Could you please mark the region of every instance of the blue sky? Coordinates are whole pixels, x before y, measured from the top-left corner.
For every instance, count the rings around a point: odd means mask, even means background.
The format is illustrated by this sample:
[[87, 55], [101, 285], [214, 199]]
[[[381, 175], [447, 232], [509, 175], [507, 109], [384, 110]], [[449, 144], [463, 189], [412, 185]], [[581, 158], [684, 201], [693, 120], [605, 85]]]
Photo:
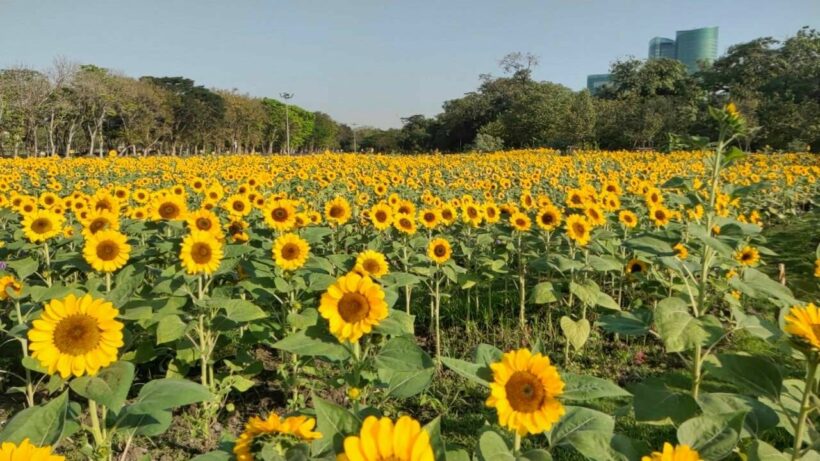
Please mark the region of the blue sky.
[[476, 88], [479, 73], [498, 73], [497, 60], [510, 51], [532, 52], [542, 59], [534, 77], [579, 89], [584, 88], [587, 74], [606, 72], [611, 61], [631, 55], [644, 58], [650, 37], [673, 37], [676, 30], [719, 25], [719, 50], [722, 54], [729, 45], [762, 36], [787, 37], [804, 25], [820, 28], [820, 0], [674, 0], [595, 1], [591, 0], [538, 1], [534, 0], [220, 0], [0, 0], [0, 67], [27, 65], [42, 70], [57, 56], [114, 69], [129, 75], [186, 76], [206, 86], [237, 90], [256, 96], [275, 96], [286, 90], [295, 94], [293, 102], [311, 110], [323, 110], [342, 122], [383, 127], [400, 126], [400, 117], [419, 113], [429, 115], [440, 112], [441, 103]]

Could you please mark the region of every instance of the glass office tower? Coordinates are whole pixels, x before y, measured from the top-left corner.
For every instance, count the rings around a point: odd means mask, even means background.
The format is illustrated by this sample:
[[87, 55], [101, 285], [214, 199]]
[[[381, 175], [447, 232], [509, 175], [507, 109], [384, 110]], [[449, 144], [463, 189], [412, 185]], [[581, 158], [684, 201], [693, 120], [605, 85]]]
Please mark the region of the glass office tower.
[[649, 52], [648, 59], [659, 59], [661, 58], [676, 59], [676, 47], [675, 40], [663, 37], [654, 37], [649, 44]]
[[676, 59], [680, 60], [687, 68], [690, 73], [698, 71], [700, 62], [712, 63], [717, 57], [718, 31], [717, 26], [697, 29], [681, 31], [677, 31], [675, 43], [676, 47]]

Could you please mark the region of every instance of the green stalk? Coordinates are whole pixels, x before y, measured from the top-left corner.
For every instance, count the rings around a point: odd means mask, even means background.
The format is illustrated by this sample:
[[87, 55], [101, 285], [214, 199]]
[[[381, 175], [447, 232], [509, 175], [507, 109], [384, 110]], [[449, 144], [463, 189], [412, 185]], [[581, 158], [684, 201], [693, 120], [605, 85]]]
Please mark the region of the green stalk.
[[809, 403], [812, 393], [819, 361], [815, 354], [808, 358], [808, 367], [806, 381], [802, 400], [795, 433], [792, 457], [792, 461], [797, 461], [800, 457], [800, 453], [802, 445], [803, 435], [808, 415], [813, 408]]
[[[25, 368], [26, 386], [26, 396], [27, 404], [30, 408], [34, 406], [34, 388], [32, 382], [30, 369], [23, 367]], [[25, 323], [23, 319], [19, 300], [16, 298], [14, 303], [19, 326]], [[23, 336], [20, 340], [24, 357], [29, 357], [27, 339]]]

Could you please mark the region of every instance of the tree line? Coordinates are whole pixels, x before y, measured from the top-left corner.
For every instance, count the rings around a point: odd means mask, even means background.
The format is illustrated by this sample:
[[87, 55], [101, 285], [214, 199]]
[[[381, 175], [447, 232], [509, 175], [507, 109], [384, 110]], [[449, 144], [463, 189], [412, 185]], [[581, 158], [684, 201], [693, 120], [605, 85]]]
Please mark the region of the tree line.
[[58, 61], [46, 72], [22, 68], [0, 70], [0, 154], [40, 153], [53, 155], [102, 154], [112, 148], [136, 154], [160, 153], [189, 154], [208, 152], [282, 152], [288, 149], [306, 152], [331, 149], [389, 152], [448, 152], [532, 147], [630, 149], [684, 149], [696, 146], [698, 137], [714, 135], [707, 108], [733, 101], [753, 127], [744, 141], [748, 150], [820, 150], [820, 33], [806, 27], [783, 41], [765, 37], [730, 47], [725, 55], [691, 75], [682, 63], [667, 59], [644, 60], [626, 59], [611, 64], [611, 82], [593, 95], [586, 90], [576, 92], [560, 84], [533, 80], [532, 73], [539, 60], [531, 54], [513, 53], [500, 60], [501, 76], [481, 75], [478, 89], [444, 103], [442, 112], [433, 117], [414, 115], [402, 119], [402, 128], [386, 129], [359, 127], [354, 130], [321, 112], [314, 112], [270, 98], [254, 98], [237, 92], [205, 88], [184, 77], [143, 77], [135, 79], [99, 67]]

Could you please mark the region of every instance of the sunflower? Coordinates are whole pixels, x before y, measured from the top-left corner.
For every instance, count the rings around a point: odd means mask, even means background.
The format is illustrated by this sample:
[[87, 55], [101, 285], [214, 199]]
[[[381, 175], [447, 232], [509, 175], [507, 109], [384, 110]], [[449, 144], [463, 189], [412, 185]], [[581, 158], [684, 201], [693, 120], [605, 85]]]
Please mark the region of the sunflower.
[[188, 274], [211, 274], [217, 270], [221, 262], [223, 255], [222, 244], [218, 241], [214, 235], [208, 232], [195, 230], [183, 239], [180, 255], [180, 259]]
[[384, 290], [367, 276], [362, 276], [354, 272], [339, 278], [321, 297], [319, 311], [322, 316], [329, 321], [329, 330], [341, 341], [355, 342], [388, 316], [388, 310]]
[[350, 218], [352, 213], [349, 202], [343, 197], [337, 197], [325, 204], [325, 216], [328, 222], [333, 225], [344, 225]]
[[501, 217], [501, 212], [498, 206], [494, 203], [484, 203], [482, 211], [485, 219], [487, 223], [491, 224], [495, 223], [499, 221]]
[[741, 249], [736, 251], [734, 254], [734, 259], [739, 263], [744, 266], [754, 266], [759, 262], [760, 258], [759, 251], [755, 248], [750, 246], [746, 246]]
[[588, 201], [586, 194], [580, 189], [570, 189], [567, 193], [566, 202], [567, 206], [571, 208], [581, 209], [585, 208]]
[[814, 277], [819, 278], [820, 278], [820, 258], [819, 258], [815, 260], [814, 269]]
[[423, 226], [428, 229], [433, 229], [438, 225], [441, 220], [439, 210], [432, 208], [422, 210], [419, 214], [419, 218]]
[[249, 200], [245, 195], [239, 194], [234, 194], [227, 198], [223, 206], [228, 213], [232, 216], [241, 218], [246, 216], [254, 210]]
[[393, 220], [393, 211], [391, 207], [383, 203], [378, 203], [371, 208], [369, 212], [369, 217], [374, 227], [378, 230], [384, 230], [390, 227]]
[[23, 232], [26, 238], [33, 243], [44, 242], [60, 234], [63, 229], [63, 216], [48, 210], [41, 210], [25, 214], [22, 221]]
[[402, 416], [395, 423], [388, 417], [377, 418], [371, 415], [365, 419], [358, 435], [348, 436], [343, 443], [344, 451], [337, 456], [337, 461], [435, 461], [435, 456], [430, 440], [430, 436], [418, 421], [409, 416]]
[[478, 227], [481, 223], [483, 219], [482, 211], [480, 207], [473, 203], [465, 203], [462, 210], [463, 221], [473, 227]]
[[86, 238], [85, 246], [83, 251], [83, 255], [85, 259], [94, 270], [107, 273], [113, 272], [121, 268], [127, 263], [131, 249], [131, 247], [127, 242], [126, 236], [119, 232], [114, 230], [102, 230]]
[[565, 412], [564, 406], [556, 399], [563, 393], [564, 383], [555, 367], [551, 365], [548, 357], [538, 353], [534, 354], [526, 348], [504, 353], [501, 361], [491, 364], [493, 380], [490, 384], [490, 395], [485, 405], [497, 409], [499, 424], [522, 435], [541, 433], [550, 429]]
[[510, 217], [510, 223], [515, 231], [525, 232], [530, 230], [532, 223], [531, 219], [527, 215], [522, 212], [515, 212]]
[[356, 260], [355, 269], [358, 272], [362, 275], [366, 275], [377, 279], [385, 275], [389, 272], [389, 267], [385, 255], [379, 252], [372, 250], [366, 250], [366, 251], [359, 253]]
[[22, 286], [20, 282], [10, 275], [5, 275], [7, 276], [0, 277], [0, 301], [3, 301], [9, 299], [9, 290], [11, 290], [17, 298], [21, 294]]
[[662, 452], [654, 452], [649, 456], [643, 456], [640, 461], [702, 461], [697, 451], [694, 450], [686, 445], [682, 445], [674, 446], [667, 442], [664, 445]]
[[152, 208], [154, 220], [167, 220], [167, 221], [184, 219], [187, 212], [187, 208], [184, 200], [179, 196], [171, 194], [165, 194], [154, 199]]
[[270, 200], [265, 207], [263, 213], [265, 221], [271, 228], [277, 231], [288, 231], [295, 227], [296, 223], [296, 210], [291, 200]]
[[624, 210], [619, 213], [619, 221], [627, 228], [633, 228], [637, 225], [638, 221], [637, 215], [631, 211], [627, 210]]
[[590, 239], [590, 225], [584, 216], [577, 214], [572, 214], [567, 217], [565, 225], [567, 234], [568, 237], [579, 245], [583, 246], [589, 243]]
[[820, 309], [812, 303], [808, 303], [805, 307], [793, 306], [785, 318], [785, 331], [808, 343], [813, 349], [820, 350]]
[[594, 226], [603, 226], [606, 222], [606, 218], [603, 212], [599, 206], [596, 205], [585, 208], [584, 213], [589, 223]]
[[431, 240], [428, 246], [427, 254], [436, 264], [442, 264], [446, 262], [451, 258], [452, 250], [450, 243], [445, 238], [436, 238]]
[[680, 242], [673, 246], [676, 255], [680, 260], [684, 260], [688, 258], [688, 250], [686, 246], [681, 242]]
[[64, 380], [70, 376], [95, 375], [100, 369], [109, 365], [117, 360], [117, 349], [123, 346], [123, 324], [114, 319], [119, 315], [118, 310], [109, 302], [102, 299], [95, 299], [87, 294], [79, 299], [72, 294], [61, 300], [52, 299], [45, 307], [39, 318], [33, 321], [32, 328], [28, 331], [29, 347], [33, 356], [51, 374], [58, 372]]
[[210, 233], [219, 239], [222, 239], [223, 235], [219, 219], [214, 212], [206, 209], [202, 209], [191, 213], [186, 218], [186, 222], [191, 230], [197, 230]]
[[634, 258], [627, 262], [624, 270], [626, 274], [645, 273], [648, 268], [648, 264], [645, 262], [636, 258]]
[[417, 229], [417, 225], [415, 220], [412, 215], [400, 214], [394, 215], [394, 220], [393, 224], [396, 229], [403, 233], [408, 235], [412, 235], [416, 233]]
[[273, 255], [276, 265], [284, 270], [291, 271], [301, 268], [305, 263], [309, 255], [310, 247], [307, 241], [295, 234], [291, 233], [287, 233], [280, 236], [274, 241], [273, 250]]
[[322, 434], [313, 430], [316, 424], [316, 419], [302, 415], [283, 418], [272, 412], [267, 419], [252, 417], [246, 424], [243, 432], [236, 441], [233, 450], [237, 461], [250, 461], [255, 459], [252, 451], [254, 439], [259, 436], [266, 435], [284, 435], [308, 442], [322, 438]]
[[650, 207], [649, 212], [649, 216], [656, 226], [660, 227], [664, 227], [669, 224], [672, 216], [671, 212], [666, 208], [662, 205], [658, 205]]
[[53, 454], [50, 446], [38, 447], [30, 443], [29, 439], [25, 438], [19, 445], [11, 442], [3, 442], [0, 446], [0, 460], [5, 461], [64, 461], [65, 457]]
[[441, 208], [440, 213], [441, 211], [441, 217], [444, 224], [448, 226], [453, 224], [457, 218], [457, 214], [455, 209], [452, 205], [448, 204], [444, 204]]
[[112, 212], [104, 210], [95, 210], [89, 212], [85, 217], [83, 221], [83, 235], [87, 237], [102, 230], [120, 230], [120, 223], [118, 215]]
[[536, 220], [538, 227], [546, 231], [552, 231], [560, 225], [562, 218], [560, 210], [556, 207], [552, 205], [541, 208], [537, 213]]

